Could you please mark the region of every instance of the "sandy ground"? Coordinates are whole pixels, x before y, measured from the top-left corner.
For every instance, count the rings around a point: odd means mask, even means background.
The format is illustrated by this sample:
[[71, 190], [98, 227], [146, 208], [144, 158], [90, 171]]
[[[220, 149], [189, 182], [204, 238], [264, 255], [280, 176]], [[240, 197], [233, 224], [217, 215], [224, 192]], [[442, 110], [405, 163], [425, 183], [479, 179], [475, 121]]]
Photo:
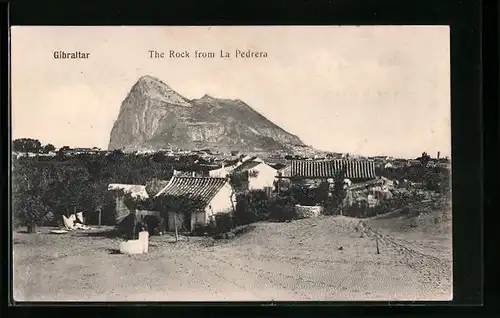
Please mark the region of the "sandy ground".
[[[14, 283], [14, 299], [20, 301], [211, 301], [360, 300], [450, 300], [452, 296], [451, 220], [435, 221], [436, 215], [421, 218], [433, 219], [432, 226], [424, 226], [425, 222], [413, 227], [406, 226], [410, 221], [402, 215], [361, 221], [340, 216], [328, 216], [285, 223], [258, 223], [253, 230], [231, 240], [215, 241], [205, 238], [192, 238], [174, 243], [172, 236], [151, 237], [149, 254], [129, 256], [115, 253], [121, 240], [104, 236], [105, 228], [60, 235], [48, 233], [49, 229], [42, 228], [38, 234], [14, 233], [13, 239]], [[377, 253], [377, 240], [380, 253]]]

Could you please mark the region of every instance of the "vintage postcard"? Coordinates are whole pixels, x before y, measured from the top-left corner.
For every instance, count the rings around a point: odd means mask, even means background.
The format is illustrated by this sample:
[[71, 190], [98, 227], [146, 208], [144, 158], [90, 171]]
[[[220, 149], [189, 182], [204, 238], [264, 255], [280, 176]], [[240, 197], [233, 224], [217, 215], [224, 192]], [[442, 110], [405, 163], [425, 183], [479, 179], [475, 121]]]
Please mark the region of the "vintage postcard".
[[425, 301], [452, 300], [451, 132], [450, 123], [450, 31], [446, 26], [354, 26], [124, 27], [11, 27], [11, 150], [13, 298], [17, 301]]

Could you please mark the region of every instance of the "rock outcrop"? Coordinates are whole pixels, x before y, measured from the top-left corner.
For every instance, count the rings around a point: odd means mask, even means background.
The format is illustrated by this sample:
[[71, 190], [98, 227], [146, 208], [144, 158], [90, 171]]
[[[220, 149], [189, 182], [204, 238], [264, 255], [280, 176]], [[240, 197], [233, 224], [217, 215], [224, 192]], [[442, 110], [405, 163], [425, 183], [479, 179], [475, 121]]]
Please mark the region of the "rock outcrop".
[[270, 121], [241, 100], [223, 99], [216, 98], [206, 95], [199, 99], [189, 100], [176, 92], [163, 82], [150, 76], [143, 76], [135, 84], [123, 102], [118, 116], [111, 131], [108, 150], [119, 149], [128, 151], [152, 149], [178, 148], [190, 150], [206, 148], [221, 151], [268, 152], [285, 150], [289, 147], [304, 145], [298, 137], [289, 133]]

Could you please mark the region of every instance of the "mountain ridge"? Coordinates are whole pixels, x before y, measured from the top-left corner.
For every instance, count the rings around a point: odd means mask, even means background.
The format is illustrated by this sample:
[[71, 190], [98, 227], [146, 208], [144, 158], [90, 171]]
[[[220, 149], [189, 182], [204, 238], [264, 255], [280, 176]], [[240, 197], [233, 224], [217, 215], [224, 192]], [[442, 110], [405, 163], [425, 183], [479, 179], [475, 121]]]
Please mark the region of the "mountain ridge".
[[130, 90], [123, 102], [110, 134], [109, 149], [136, 150], [155, 150], [174, 147], [190, 150], [206, 148], [222, 151], [268, 152], [289, 150], [296, 146], [305, 146], [300, 138], [288, 132], [271, 121], [240, 99], [226, 99], [214, 97], [205, 93], [201, 98], [189, 99], [180, 94], [158, 78], [149, 75], [145, 75], [140, 77]]

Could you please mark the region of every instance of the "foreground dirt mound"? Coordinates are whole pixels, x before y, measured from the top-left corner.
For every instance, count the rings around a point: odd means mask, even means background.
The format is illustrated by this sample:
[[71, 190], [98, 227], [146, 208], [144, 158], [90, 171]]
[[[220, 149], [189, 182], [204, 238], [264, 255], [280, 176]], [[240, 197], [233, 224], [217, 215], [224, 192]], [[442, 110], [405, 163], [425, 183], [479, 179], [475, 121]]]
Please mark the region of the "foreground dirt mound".
[[231, 244], [236, 245], [243, 245], [254, 244], [264, 246], [288, 246], [296, 244], [315, 244], [320, 245], [325, 244], [329, 244], [339, 238], [339, 234], [355, 237], [359, 226], [359, 220], [341, 216], [334, 217], [328, 216], [321, 216], [317, 218], [304, 219], [287, 222], [281, 222], [277, 223], [267, 222], [257, 223], [252, 230], [247, 233], [241, 235], [232, 241]]
[[438, 235], [451, 236], [452, 230], [452, 224], [451, 205], [444, 200], [434, 202], [419, 202], [406, 208], [400, 209], [394, 212], [364, 220], [364, 224], [368, 226], [393, 233], [405, 233], [410, 235], [412, 233], [421, 233], [427, 235]]

